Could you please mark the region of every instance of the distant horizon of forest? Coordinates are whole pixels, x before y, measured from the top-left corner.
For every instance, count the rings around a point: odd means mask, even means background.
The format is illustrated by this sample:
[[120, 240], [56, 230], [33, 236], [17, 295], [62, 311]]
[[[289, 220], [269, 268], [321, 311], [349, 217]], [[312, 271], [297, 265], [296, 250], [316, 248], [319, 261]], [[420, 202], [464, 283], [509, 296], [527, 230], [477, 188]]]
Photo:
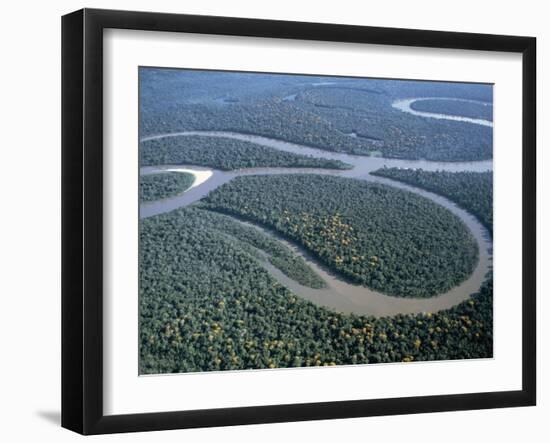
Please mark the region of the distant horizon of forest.
[[[489, 358], [493, 357], [493, 290], [492, 257], [493, 197], [493, 86], [486, 84], [304, 75], [251, 73], [139, 67], [139, 142], [140, 176], [139, 267], [139, 375], [209, 371], [282, 368]], [[153, 206], [158, 209], [151, 215], [144, 210]]]

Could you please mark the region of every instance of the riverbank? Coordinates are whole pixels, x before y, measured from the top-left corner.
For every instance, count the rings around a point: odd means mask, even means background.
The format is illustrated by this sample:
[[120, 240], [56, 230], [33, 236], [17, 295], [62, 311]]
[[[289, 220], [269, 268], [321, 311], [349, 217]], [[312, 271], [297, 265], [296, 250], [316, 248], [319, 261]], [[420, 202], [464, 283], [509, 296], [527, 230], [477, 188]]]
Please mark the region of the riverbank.
[[185, 131], [176, 133], [160, 134], [143, 138], [141, 141], [170, 137], [196, 136], [230, 138], [248, 141], [275, 149], [318, 157], [339, 160], [354, 166], [350, 170], [336, 170], [301, 168], [258, 168], [224, 171], [190, 165], [147, 167], [141, 169], [140, 173], [145, 174], [174, 169], [185, 171], [193, 171], [205, 178], [210, 171], [207, 178], [195, 187], [180, 195], [166, 200], [140, 205], [140, 218], [145, 218], [190, 205], [198, 201], [220, 186], [239, 176], [254, 175], [295, 174], [310, 173], [352, 178], [369, 182], [375, 182], [402, 189], [423, 196], [442, 206], [459, 217], [473, 235], [479, 247], [479, 261], [473, 273], [461, 284], [442, 294], [426, 299], [409, 299], [389, 296], [359, 285], [352, 284], [335, 275], [305, 251], [278, 236], [278, 240], [284, 242], [307, 262], [327, 284], [327, 289], [317, 290], [300, 285], [285, 275], [268, 263], [262, 264], [278, 282], [284, 285], [300, 296], [312, 302], [341, 312], [371, 315], [378, 317], [427, 312], [435, 312], [452, 307], [467, 299], [481, 287], [486, 275], [492, 269], [492, 239], [485, 227], [475, 217], [446, 198], [428, 191], [386, 178], [370, 175], [374, 171], [384, 167], [419, 168], [430, 171], [444, 170], [453, 172], [464, 171], [482, 172], [492, 169], [492, 161], [462, 162], [436, 162], [421, 160], [404, 160], [361, 156], [331, 152], [256, 135], [217, 131]]
[[468, 117], [422, 111], [415, 110], [410, 106], [415, 102], [429, 100], [446, 100], [470, 103], [485, 103], [473, 100], [452, 98], [435, 97], [433, 98], [424, 97], [420, 98], [413, 98], [398, 100], [392, 103], [392, 107], [401, 111], [417, 116], [429, 118], [448, 120], [465, 122], [493, 128], [493, 122], [488, 120], [472, 118]]

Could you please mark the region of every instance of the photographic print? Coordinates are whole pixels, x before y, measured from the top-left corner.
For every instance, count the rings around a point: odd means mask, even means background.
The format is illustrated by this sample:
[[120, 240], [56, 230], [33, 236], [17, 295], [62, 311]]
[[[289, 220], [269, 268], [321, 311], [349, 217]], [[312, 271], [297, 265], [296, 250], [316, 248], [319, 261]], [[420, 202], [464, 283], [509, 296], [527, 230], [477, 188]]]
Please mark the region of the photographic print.
[[255, 370], [387, 363], [406, 364], [424, 361], [493, 358], [492, 221], [493, 217], [493, 84], [396, 79], [364, 78], [139, 67], [139, 375], [236, 370]]

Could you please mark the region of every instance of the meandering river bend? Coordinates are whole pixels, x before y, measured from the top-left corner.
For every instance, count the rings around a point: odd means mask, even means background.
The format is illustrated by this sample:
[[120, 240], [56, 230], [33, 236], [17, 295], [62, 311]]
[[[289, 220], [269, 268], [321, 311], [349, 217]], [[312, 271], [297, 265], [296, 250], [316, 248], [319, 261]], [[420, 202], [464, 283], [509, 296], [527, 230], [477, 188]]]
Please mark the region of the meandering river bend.
[[322, 150], [257, 135], [223, 131], [184, 131], [143, 137], [141, 141], [173, 137], [195, 136], [229, 138], [246, 141], [278, 150], [328, 159], [339, 160], [352, 165], [353, 169], [341, 170], [306, 168], [255, 168], [226, 171], [190, 165], [144, 167], [139, 171], [142, 175], [183, 169], [189, 171], [208, 171], [212, 173], [208, 179], [181, 194], [167, 199], [140, 204], [140, 218], [145, 218], [190, 205], [206, 196], [210, 192], [238, 176], [306, 173], [331, 175], [381, 183], [421, 195], [448, 209], [462, 220], [478, 243], [479, 251], [479, 261], [473, 273], [461, 284], [442, 294], [430, 298], [418, 299], [389, 296], [360, 285], [351, 284], [333, 272], [301, 247], [262, 227], [246, 222], [247, 225], [264, 231], [289, 247], [306, 261], [309, 265], [325, 282], [328, 287], [321, 289], [314, 289], [304, 286], [289, 278], [267, 261], [261, 263], [275, 279], [298, 295], [316, 304], [341, 312], [380, 316], [438, 311], [449, 308], [465, 300], [479, 289], [492, 265], [492, 240], [488, 232], [474, 216], [442, 196], [392, 180], [369, 174], [382, 167], [421, 168], [425, 170], [466, 171], [483, 171], [492, 170], [492, 161], [460, 162], [434, 162], [422, 160], [405, 160], [360, 156]]
[[455, 98], [439, 97], [424, 97], [420, 98], [413, 98], [398, 100], [392, 103], [392, 107], [413, 115], [429, 118], [457, 121], [465, 122], [484, 126], [493, 127], [493, 121], [461, 116], [414, 110], [411, 106], [414, 102], [430, 100], [451, 101], [455, 101], [469, 103], [474, 103], [486, 106], [492, 106], [491, 104], [476, 100]]

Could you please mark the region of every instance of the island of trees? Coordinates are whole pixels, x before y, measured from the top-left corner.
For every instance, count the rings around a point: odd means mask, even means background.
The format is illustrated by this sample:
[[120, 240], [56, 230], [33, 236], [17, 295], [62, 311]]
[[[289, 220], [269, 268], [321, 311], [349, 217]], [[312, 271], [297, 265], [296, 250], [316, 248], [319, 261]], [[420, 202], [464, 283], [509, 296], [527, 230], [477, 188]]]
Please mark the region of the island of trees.
[[228, 138], [193, 136], [181, 136], [156, 139], [141, 142], [140, 151], [140, 162], [141, 166], [156, 165], [179, 165], [183, 164], [208, 166], [223, 170], [229, 170], [245, 168], [266, 167], [297, 167], [340, 169], [347, 169], [352, 167], [338, 160], [324, 159], [281, 151], [244, 141]]
[[460, 283], [470, 275], [478, 261], [477, 243], [465, 225], [452, 213], [427, 199], [409, 192], [382, 185], [363, 182], [358, 180], [311, 174], [256, 176], [238, 177], [210, 193], [198, 206], [239, 216], [274, 229], [303, 246], [331, 268], [351, 281], [391, 295], [406, 297], [429, 297], [443, 292]]
[[191, 187], [195, 179], [194, 175], [186, 172], [163, 172], [163, 173], [143, 175], [140, 176], [139, 189], [139, 195], [140, 201], [144, 202], [158, 200], [171, 197], [181, 193]]

